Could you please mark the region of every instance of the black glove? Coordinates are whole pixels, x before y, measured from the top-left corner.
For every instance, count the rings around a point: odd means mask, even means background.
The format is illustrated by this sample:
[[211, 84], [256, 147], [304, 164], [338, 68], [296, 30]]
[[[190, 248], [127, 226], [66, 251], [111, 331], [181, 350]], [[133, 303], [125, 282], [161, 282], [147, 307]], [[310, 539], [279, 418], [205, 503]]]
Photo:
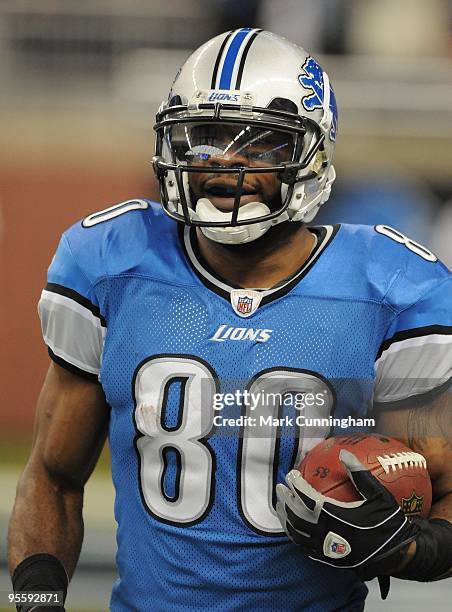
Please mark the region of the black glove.
[[287, 487], [281, 484], [277, 485], [278, 502], [276, 509], [282, 525], [291, 539], [302, 548], [311, 559], [336, 567], [355, 570], [363, 580], [369, 580], [383, 574], [389, 574], [398, 569], [400, 562], [400, 551], [416, 538], [419, 529], [417, 523], [408, 520], [390, 492], [365, 468], [353, 454], [345, 450], [340, 450], [340, 458], [345, 467], [352, 482], [363, 499], [355, 502], [339, 502], [320, 493], [304, 480], [299, 471], [293, 469], [286, 477]]

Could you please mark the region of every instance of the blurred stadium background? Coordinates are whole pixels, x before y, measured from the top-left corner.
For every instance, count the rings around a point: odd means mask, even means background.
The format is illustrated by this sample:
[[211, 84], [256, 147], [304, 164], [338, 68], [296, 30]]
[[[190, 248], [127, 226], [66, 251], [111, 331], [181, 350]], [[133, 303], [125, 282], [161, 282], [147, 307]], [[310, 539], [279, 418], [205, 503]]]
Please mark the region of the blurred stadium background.
[[[452, 71], [452, 4], [451, 0], [222, 0], [39, 0], [0, 0], [0, 275], [4, 298], [0, 305], [0, 337], [1, 351], [0, 472], [0, 589], [3, 607], [9, 584], [6, 571], [5, 534], [16, 482], [30, 445], [35, 401], [49, 360], [40, 336], [36, 306], [50, 259], [63, 229], [89, 212], [132, 197], [159, 197], [149, 161], [153, 151], [153, 118], [161, 99], [166, 96], [173, 76], [190, 51], [210, 37], [231, 28], [251, 25], [275, 31], [315, 52], [331, 76], [337, 94], [340, 118], [336, 163], [338, 178], [332, 199], [319, 216], [320, 222], [390, 223], [425, 244], [452, 265]], [[87, 490], [85, 544], [68, 603], [68, 610], [106, 610], [114, 571], [113, 491], [108, 476], [108, 457], [106, 452]], [[436, 611], [449, 610], [451, 591], [446, 583], [426, 585], [395, 582], [388, 604], [380, 603], [373, 585], [367, 610], [420, 611], [433, 604]]]

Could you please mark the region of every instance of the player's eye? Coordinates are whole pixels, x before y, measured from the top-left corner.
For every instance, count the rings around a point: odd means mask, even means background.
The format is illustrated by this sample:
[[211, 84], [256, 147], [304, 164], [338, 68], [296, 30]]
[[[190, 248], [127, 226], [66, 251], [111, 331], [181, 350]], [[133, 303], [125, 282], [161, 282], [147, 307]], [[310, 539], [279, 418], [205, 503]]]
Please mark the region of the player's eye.
[[262, 163], [269, 165], [276, 165], [292, 159], [294, 148], [294, 137], [290, 132], [275, 131], [257, 126], [247, 126], [209, 123], [201, 124], [188, 122], [183, 124], [177, 124], [169, 128], [166, 137], [169, 148], [177, 161], [190, 164], [214, 162], [219, 163], [233, 161], [250, 165], [258, 165]]

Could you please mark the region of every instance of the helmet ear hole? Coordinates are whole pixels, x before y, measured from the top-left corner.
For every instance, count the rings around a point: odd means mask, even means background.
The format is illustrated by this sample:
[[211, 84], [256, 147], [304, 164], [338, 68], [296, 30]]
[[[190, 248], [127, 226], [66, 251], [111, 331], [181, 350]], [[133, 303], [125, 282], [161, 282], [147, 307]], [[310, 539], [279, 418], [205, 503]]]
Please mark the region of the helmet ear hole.
[[316, 174], [318, 176], [323, 174], [323, 170], [327, 165], [327, 161], [324, 149], [318, 151], [313, 161], [312, 165], [312, 169]]
[[170, 107], [182, 105], [182, 100], [180, 96], [178, 95], [173, 95], [170, 99], [168, 103], [168, 107]]
[[268, 109], [277, 110], [288, 112], [294, 114], [298, 114], [298, 109], [296, 105], [292, 100], [285, 98], [280, 97], [276, 97], [269, 103], [267, 107]]

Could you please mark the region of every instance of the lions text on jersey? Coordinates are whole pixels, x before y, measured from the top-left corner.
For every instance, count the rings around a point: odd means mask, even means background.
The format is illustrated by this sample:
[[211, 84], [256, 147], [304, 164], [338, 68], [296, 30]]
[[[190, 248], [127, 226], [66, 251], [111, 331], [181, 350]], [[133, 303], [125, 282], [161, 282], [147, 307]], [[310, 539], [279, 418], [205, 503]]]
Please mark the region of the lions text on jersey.
[[[311, 446], [330, 433], [329, 426], [319, 427], [314, 434], [289, 419], [289, 409], [277, 403], [259, 407], [274, 425], [255, 431], [249, 420], [254, 415], [251, 403], [240, 401], [245, 391], [257, 398], [269, 391], [309, 393], [324, 400], [303, 407], [307, 416], [366, 416], [373, 402], [381, 406], [437, 391], [450, 379], [452, 366], [451, 273], [428, 251], [389, 227], [327, 226], [312, 228], [318, 243], [302, 270], [284, 285], [264, 291], [233, 288], [207, 270], [199, 255], [193, 230], [180, 229], [151, 202], [136, 199], [91, 216], [65, 232], [50, 268], [40, 304], [43, 334], [51, 356], [58, 364], [101, 383], [112, 411], [109, 432], [116, 503], [119, 578], [113, 588], [111, 610], [313, 610], [360, 610], [367, 591], [352, 571], [330, 568], [311, 561], [285, 537], [275, 512], [275, 486]], [[226, 428], [217, 416], [243, 419]], [[234, 400], [218, 405], [227, 395]]]

